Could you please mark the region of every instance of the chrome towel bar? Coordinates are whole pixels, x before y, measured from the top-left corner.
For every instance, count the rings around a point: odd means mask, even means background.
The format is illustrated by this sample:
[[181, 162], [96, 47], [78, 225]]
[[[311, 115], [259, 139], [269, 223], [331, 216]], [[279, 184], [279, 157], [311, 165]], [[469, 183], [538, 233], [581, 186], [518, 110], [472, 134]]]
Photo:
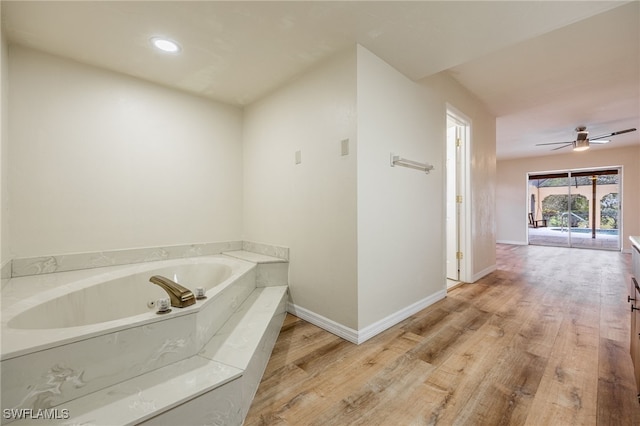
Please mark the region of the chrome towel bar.
[[400, 166], [422, 171], [428, 174], [435, 167], [427, 163], [423, 163], [403, 158], [391, 152], [390, 157], [390, 166], [392, 167], [396, 166]]

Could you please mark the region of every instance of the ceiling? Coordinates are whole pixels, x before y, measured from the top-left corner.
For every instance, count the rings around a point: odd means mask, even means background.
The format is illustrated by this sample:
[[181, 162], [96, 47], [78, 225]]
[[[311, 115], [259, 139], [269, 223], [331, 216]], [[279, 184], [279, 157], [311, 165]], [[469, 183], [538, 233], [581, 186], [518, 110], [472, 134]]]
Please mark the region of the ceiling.
[[[248, 105], [331, 55], [359, 43], [415, 81], [445, 70], [488, 106], [497, 119], [497, 158], [508, 158], [563, 153], [571, 150], [550, 151], [553, 147], [535, 147], [536, 143], [575, 140], [575, 126], [586, 125], [592, 137], [632, 127], [640, 128], [640, 2], [586, 1], [469, 1], [378, 1], [310, 1], [258, 2], [105, 1], [39, 2], [2, 0], [2, 28], [10, 43], [15, 43], [235, 105]], [[160, 34], [177, 40], [184, 48], [180, 55], [166, 55], [151, 49], [149, 39]], [[640, 131], [614, 137], [611, 143], [592, 149], [602, 149], [640, 143]]]

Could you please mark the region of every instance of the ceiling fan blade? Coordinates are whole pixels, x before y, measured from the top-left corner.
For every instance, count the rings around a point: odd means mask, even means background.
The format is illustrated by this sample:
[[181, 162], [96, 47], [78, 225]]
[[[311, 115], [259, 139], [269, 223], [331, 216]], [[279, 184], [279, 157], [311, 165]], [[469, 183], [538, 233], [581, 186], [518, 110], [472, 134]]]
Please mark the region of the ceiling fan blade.
[[535, 145], [537, 146], [549, 145], [564, 144], [571, 144], [574, 142], [572, 141], [564, 141], [566, 142], [562, 142], [546, 143], [541, 143]]
[[573, 142], [571, 142], [567, 144], [563, 146], [562, 146], [552, 149], [552, 151], [562, 149], [567, 147], [573, 145]]
[[592, 144], [605, 144], [610, 142], [610, 140], [589, 140], [589, 143]]
[[635, 128], [631, 128], [629, 129], [623, 130], [615, 132], [610, 133], [605, 135], [598, 136], [598, 137], [591, 138], [588, 140], [592, 141], [605, 138], [622, 134], [632, 132], [638, 130]]

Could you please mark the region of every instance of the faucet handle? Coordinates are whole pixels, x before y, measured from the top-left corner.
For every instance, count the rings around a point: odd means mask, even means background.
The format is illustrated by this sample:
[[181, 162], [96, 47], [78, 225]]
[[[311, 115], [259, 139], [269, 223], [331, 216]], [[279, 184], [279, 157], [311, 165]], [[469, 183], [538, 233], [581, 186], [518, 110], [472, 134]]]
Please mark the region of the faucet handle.
[[157, 309], [157, 313], [160, 314], [171, 312], [170, 303], [170, 299], [168, 298], [162, 298], [157, 300], [156, 305]]
[[196, 299], [204, 299], [208, 296], [205, 295], [205, 289], [202, 287], [196, 287], [195, 289], [195, 293]]

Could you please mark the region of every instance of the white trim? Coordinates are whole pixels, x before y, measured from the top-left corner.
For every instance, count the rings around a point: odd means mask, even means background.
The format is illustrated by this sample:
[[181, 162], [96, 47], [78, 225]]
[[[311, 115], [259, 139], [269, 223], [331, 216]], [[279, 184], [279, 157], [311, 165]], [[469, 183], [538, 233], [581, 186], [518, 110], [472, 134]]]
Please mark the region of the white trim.
[[497, 270], [497, 265], [493, 265], [473, 275], [473, 281], [471, 282], [475, 282], [488, 275], [496, 270]]
[[409, 317], [442, 299], [446, 298], [446, 290], [443, 289], [378, 321], [360, 330], [355, 330], [301, 307], [291, 303], [288, 304], [287, 311], [292, 314], [354, 344], [360, 344], [404, 320]]
[[624, 179], [624, 174], [623, 165], [619, 165], [621, 166], [617, 166], [619, 171], [619, 195], [618, 218], [619, 226], [618, 233], [619, 237], [618, 239], [619, 245], [618, 249], [623, 253], [624, 247], [624, 243], [623, 239], [624, 233], [624, 218], [623, 216], [625, 200]]
[[399, 323], [409, 317], [442, 299], [446, 298], [446, 289], [443, 289], [427, 297], [392, 314], [364, 328], [358, 332], [358, 344], [362, 343], [378, 334]]
[[463, 199], [461, 212], [463, 217], [461, 219], [459, 231], [460, 244], [459, 248], [463, 253], [463, 258], [459, 266], [460, 269], [458, 277], [460, 281], [468, 282], [473, 272], [473, 259], [472, 222], [472, 187], [471, 183], [472, 169], [471, 167], [473, 123], [470, 117], [448, 102], [446, 102], [446, 116], [450, 116], [461, 123], [465, 130], [465, 141], [462, 148], [462, 163], [459, 177], [463, 186], [462, 191]]
[[527, 245], [529, 244], [525, 241], [506, 240], [497, 240], [496, 243], [499, 244], [519, 245]]
[[327, 318], [289, 302], [287, 306], [287, 311], [293, 315], [321, 328], [346, 340], [353, 343], [358, 344], [358, 332], [351, 328], [345, 326]]

